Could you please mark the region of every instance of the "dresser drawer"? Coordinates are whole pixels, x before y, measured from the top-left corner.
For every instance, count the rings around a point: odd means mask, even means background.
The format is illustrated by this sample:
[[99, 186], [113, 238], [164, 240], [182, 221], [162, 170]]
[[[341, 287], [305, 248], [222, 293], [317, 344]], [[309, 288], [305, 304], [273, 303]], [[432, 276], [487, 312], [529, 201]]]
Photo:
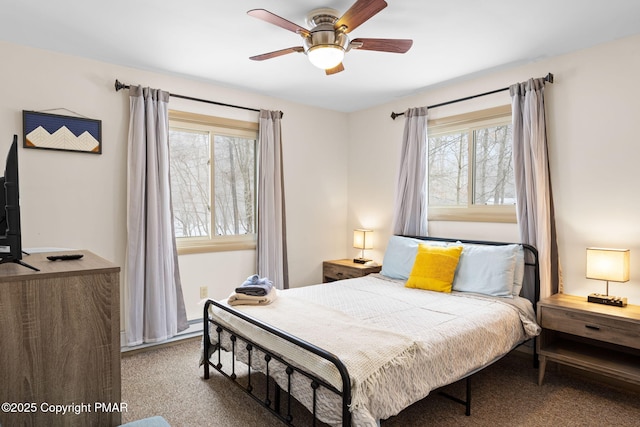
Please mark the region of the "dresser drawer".
[[640, 349], [640, 328], [637, 323], [626, 321], [622, 318], [612, 318], [593, 313], [572, 311], [559, 308], [541, 307], [541, 327], [570, 334], [629, 347]]

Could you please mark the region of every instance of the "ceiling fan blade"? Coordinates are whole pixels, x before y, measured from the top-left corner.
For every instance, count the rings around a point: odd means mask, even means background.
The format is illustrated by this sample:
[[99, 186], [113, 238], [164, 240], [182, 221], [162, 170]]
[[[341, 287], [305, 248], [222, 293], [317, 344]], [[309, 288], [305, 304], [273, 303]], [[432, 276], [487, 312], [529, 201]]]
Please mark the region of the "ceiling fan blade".
[[413, 43], [412, 39], [392, 39], [370, 38], [359, 38], [351, 41], [351, 47], [355, 49], [399, 53], [405, 53], [410, 49]]
[[326, 69], [325, 71], [326, 75], [330, 75], [338, 73], [344, 71], [344, 67], [342, 63], [340, 63], [335, 67], [330, 69]]
[[252, 9], [247, 12], [247, 14], [254, 17], [298, 34], [306, 35], [310, 34], [308, 30], [296, 24], [270, 12], [264, 9]]
[[335, 24], [335, 28], [346, 27], [345, 33], [350, 32], [368, 20], [387, 6], [386, 0], [357, 0], [343, 15]]
[[251, 60], [260, 61], [273, 58], [287, 54], [297, 52], [304, 52], [304, 48], [300, 46], [301, 47], [293, 47], [267, 53], [250, 57]]

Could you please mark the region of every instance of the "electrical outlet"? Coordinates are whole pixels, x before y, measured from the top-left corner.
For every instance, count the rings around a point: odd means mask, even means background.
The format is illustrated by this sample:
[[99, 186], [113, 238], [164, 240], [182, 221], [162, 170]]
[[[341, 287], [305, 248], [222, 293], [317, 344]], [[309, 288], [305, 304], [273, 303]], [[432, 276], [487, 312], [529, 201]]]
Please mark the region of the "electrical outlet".
[[200, 289], [200, 298], [207, 298], [208, 296], [208, 287], [206, 286], [201, 286]]

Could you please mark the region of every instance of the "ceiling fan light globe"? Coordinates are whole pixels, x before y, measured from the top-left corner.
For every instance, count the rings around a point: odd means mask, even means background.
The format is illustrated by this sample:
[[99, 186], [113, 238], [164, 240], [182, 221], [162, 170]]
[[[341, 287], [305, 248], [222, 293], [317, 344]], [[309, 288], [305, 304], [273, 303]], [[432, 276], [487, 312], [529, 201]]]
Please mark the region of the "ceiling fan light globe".
[[307, 56], [312, 64], [317, 67], [324, 70], [333, 68], [339, 65], [343, 61], [345, 52], [342, 47], [334, 45], [316, 45], [307, 50]]

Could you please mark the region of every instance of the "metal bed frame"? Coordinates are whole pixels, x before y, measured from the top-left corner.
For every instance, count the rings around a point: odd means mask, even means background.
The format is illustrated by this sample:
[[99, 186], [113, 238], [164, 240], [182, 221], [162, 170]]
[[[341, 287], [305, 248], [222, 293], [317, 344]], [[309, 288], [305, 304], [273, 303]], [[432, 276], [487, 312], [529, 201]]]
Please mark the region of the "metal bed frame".
[[[207, 300], [203, 310], [204, 327], [203, 334], [204, 378], [209, 380], [211, 367], [215, 369], [243, 390], [287, 425], [293, 425], [291, 379], [294, 373], [300, 374], [308, 379], [312, 395], [312, 405], [313, 427], [318, 422], [317, 411], [317, 390], [322, 387], [336, 394], [342, 401], [342, 427], [351, 427], [351, 415], [349, 409], [351, 401], [351, 384], [347, 368], [337, 356], [321, 348], [225, 305], [213, 300]], [[288, 362], [280, 355], [255, 343], [247, 337], [222, 325], [210, 317], [209, 310], [212, 305], [221, 309], [265, 331], [319, 356], [335, 366], [342, 379], [342, 391], [336, 388], [317, 376]], [[535, 312], [540, 293], [539, 262], [537, 249], [530, 245], [522, 244], [525, 255], [525, 266], [533, 270], [533, 283], [527, 282], [527, 271], [525, 267], [525, 282], [522, 292], [529, 291], [528, 299], [532, 302]], [[256, 351], [262, 353], [266, 368], [264, 390], [256, 390], [252, 381], [252, 357]], [[500, 358], [468, 374], [459, 380], [465, 380], [465, 400], [440, 391], [441, 395], [465, 406], [465, 415], [471, 416], [471, 396], [470, 377], [500, 359]], [[218, 344], [213, 345], [209, 338], [213, 326], [217, 334], [217, 343], [221, 342], [223, 332], [229, 333], [231, 345], [231, 367], [224, 368], [221, 355], [222, 346]], [[244, 343], [247, 356], [247, 379], [246, 384], [237, 381], [236, 358], [240, 343]], [[513, 243], [429, 237], [405, 236], [421, 240], [499, 246]], [[270, 377], [270, 364], [274, 360], [284, 366], [287, 380], [287, 389], [283, 390], [277, 382]], [[536, 337], [533, 337], [533, 366], [538, 369], [538, 360], [536, 346]], [[282, 393], [286, 393], [286, 403], [282, 402]], [[217, 363], [210, 361], [217, 354]]]

